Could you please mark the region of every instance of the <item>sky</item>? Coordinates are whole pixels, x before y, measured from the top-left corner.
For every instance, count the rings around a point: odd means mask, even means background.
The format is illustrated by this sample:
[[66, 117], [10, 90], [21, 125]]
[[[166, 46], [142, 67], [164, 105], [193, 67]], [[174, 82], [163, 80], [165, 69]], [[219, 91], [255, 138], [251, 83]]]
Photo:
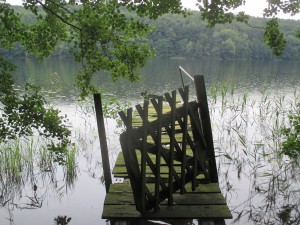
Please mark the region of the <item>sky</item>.
[[[257, 17], [263, 17], [263, 9], [267, 7], [267, 0], [247, 0], [245, 6], [238, 8], [237, 12], [241, 11], [245, 11], [246, 13], [246, 14]], [[183, 6], [190, 9], [195, 10], [197, 10], [196, 4], [197, 2], [197, 0], [182, 0]], [[284, 19], [300, 19], [300, 15], [299, 15], [292, 17], [290, 15], [282, 14], [284, 13], [278, 15], [278, 17]]]
[[[244, 7], [240, 7], [239, 10], [240, 11], [244, 11], [248, 14], [252, 15], [253, 16], [261, 17], [263, 16], [262, 13], [263, 9], [267, 6], [267, 1], [265, 0], [248, 0], [247, 2], [246, 0], [246, 5]], [[182, 0], [183, 6], [190, 9], [197, 10], [196, 4], [197, 2], [197, 0]]]
[[[263, 10], [267, 5], [267, 0], [247, 0], [245, 6], [239, 8], [237, 11], [245, 11], [247, 15], [248, 14], [252, 16], [259, 17], [263, 17]], [[197, 0], [182, 0], [183, 6], [190, 9], [195, 10], [199, 9], [196, 6]], [[285, 19], [291, 18], [292, 19], [300, 19], [300, 15], [293, 17], [288, 16], [290, 15], [280, 14], [279, 17]], [[21, 5], [22, 1], [23, 0], [7, 0], [8, 3], [16, 4]]]

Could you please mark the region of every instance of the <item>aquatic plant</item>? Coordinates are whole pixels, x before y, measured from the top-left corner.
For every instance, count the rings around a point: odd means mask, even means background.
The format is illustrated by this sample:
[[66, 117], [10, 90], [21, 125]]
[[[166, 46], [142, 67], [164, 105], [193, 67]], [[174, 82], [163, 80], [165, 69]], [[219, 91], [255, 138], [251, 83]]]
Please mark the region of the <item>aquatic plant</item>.
[[73, 149], [67, 153], [67, 157], [65, 166], [63, 167], [65, 171], [64, 173], [66, 177], [66, 182], [68, 186], [73, 186], [75, 181], [77, 177], [76, 162], [76, 152], [77, 152], [75, 147], [73, 145]]
[[[1, 104], [0, 111], [1, 111], [0, 118], [0, 143], [4, 143], [10, 140], [16, 140], [20, 137], [30, 137], [34, 135], [39, 135], [51, 141], [47, 144], [47, 148], [54, 153], [53, 160], [60, 163], [64, 163], [64, 158], [67, 148], [70, 143], [70, 136], [71, 132], [68, 127], [66, 115], [64, 116], [60, 115], [60, 111], [58, 109], [54, 109], [45, 98], [41, 90], [41, 88], [29, 83], [26, 84], [22, 93], [17, 93], [17, 91], [12, 84], [13, 81], [11, 77], [6, 77], [7, 79], [1, 79], [0, 86], [0, 100]], [[4, 63], [0, 60], [0, 64]]]
[[[235, 90], [233, 95], [220, 91], [223, 89], [217, 89], [222, 85], [218, 84], [210, 87], [212, 91], [209, 97], [209, 103], [217, 162], [219, 167], [220, 186], [235, 217], [233, 223], [240, 222], [270, 224], [299, 224], [300, 199], [299, 192], [299, 167], [291, 157], [300, 155], [295, 150], [298, 145], [294, 142], [299, 136], [299, 118], [300, 113], [299, 106], [295, 108], [299, 99], [299, 90], [294, 92], [288, 89], [273, 91], [264, 87], [257, 86], [249, 92]], [[293, 150], [284, 152], [282, 146], [287, 146]], [[243, 195], [236, 196], [242, 191]], [[282, 138], [285, 131], [285, 139]]]
[[[4, 144], [0, 144], [0, 187], [1, 194], [0, 203], [0, 207], [4, 207], [11, 211], [11, 208], [28, 209], [41, 208], [47, 189], [51, 188], [58, 191], [57, 185], [66, 186], [70, 187], [70, 183], [74, 183], [76, 177], [75, 148], [72, 151], [68, 152], [66, 164], [58, 167], [58, 163], [54, 163], [53, 160], [54, 154], [47, 150], [47, 140], [40, 138], [32, 138], [31, 140], [21, 139], [17, 139], [17, 141], [10, 141]], [[63, 168], [63, 174], [58, 173], [58, 168]]]

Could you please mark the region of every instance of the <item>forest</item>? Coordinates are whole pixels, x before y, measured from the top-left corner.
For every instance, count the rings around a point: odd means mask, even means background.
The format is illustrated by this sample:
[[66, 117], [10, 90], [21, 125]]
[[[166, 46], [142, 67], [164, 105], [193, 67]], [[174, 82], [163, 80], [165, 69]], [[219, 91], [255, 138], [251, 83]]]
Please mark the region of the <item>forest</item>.
[[[152, 22], [154, 29], [145, 41], [155, 49], [156, 57], [173, 58], [201, 58], [212, 59], [235, 60], [270, 60], [274, 59], [289, 60], [300, 60], [300, 39], [297, 38], [295, 32], [299, 25], [299, 21], [291, 20], [280, 20], [280, 26], [285, 35], [287, 42], [286, 48], [283, 54], [278, 57], [273, 55], [271, 50], [263, 41], [264, 28], [266, 21], [262, 18], [251, 17], [248, 25], [243, 23], [233, 22], [235, 23], [217, 25], [213, 28], [208, 27], [206, 22], [202, 21], [200, 17], [200, 12], [196, 11], [191, 11], [189, 16], [185, 17], [180, 15], [167, 14]], [[31, 57], [25, 51], [24, 47], [20, 44], [16, 44], [13, 50], [0, 50], [0, 54], [11, 57]], [[71, 57], [70, 49], [68, 43], [61, 43], [51, 57]], [[35, 23], [35, 17], [31, 13], [20, 6], [14, 6], [15, 11], [21, 14], [23, 19], [27, 23]]]

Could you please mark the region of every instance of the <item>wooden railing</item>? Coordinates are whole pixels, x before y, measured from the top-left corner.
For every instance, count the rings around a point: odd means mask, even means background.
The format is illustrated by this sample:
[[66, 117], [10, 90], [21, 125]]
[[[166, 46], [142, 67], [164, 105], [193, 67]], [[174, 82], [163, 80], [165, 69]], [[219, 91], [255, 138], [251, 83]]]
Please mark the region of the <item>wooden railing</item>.
[[[145, 100], [143, 104], [135, 106], [135, 112], [132, 107], [125, 112], [119, 113], [126, 127], [126, 131], [121, 134], [120, 141], [127, 171], [131, 185], [136, 208], [139, 212], [144, 213], [151, 209], [159, 210], [159, 204], [167, 199], [169, 207], [173, 205], [173, 193], [179, 190], [182, 195], [186, 192], [185, 188], [187, 183], [192, 183], [192, 190], [202, 183], [218, 182], [210, 122], [204, 81], [203, 76], [195, 76], [194, 80], [196, 89], [197, 101], [189, 101], [189, 87], [187, 86], [178, 90], [180, 97], [180, 102], [177, 98], [177, 91], [153, 98], [149, 100]], [[155, 186], [154, 191], [149, 187], [148, 182], [154, 179]], [[168, 170], [167, 173], [162, 170]]]

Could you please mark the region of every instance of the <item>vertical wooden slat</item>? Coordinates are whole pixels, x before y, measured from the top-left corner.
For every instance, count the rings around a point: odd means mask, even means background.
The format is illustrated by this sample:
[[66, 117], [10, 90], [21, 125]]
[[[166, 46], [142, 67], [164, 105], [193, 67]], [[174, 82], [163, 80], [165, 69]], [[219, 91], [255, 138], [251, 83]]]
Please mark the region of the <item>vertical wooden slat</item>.
[[174, 160], [174, 156], [175, 138], [175, 129], [176, 111], [176, 91], [172, 91], [172, 98], [170, 106], [171, 106], [171, 124], [170, 143], [170, 153], [169, 172], [169, 179], [168, 184], [169, 188], [168, 199], [168, 205], [171, 206], [173, 205], [173, 191], [174, 193], [173, 186], [173, 179], [174, 173], [173, 175]]
[[197, 164], [198, 160], [197, 162], [198, 156], [198, 151], [196, 150], [194, 154], [193, 170], [192, 185], [192, 191], [195, 191], [198, 184], [196, 179], [197, 177], [198, 171], [197, 167], [198, 169], [198, 162]]
[[196, 75], [194, 78], [195, 87], [200, 109], [200, 113], [203, 129], [203, 133], [204, 133], [207, 145], [207, 154], [209, 165], [209, 173], [211, 178], [211, 182], [218, 182], [218, 176], [216, 163], [215, 156], [213, 141], [212, 131], [211, 127], [211, 123], [208, 106], [206, 90], [204, 79], [205, 78], [201, 75]]
[[186, 86], [184, 89], [184, 99], [183, 97], [184, 105], [184, 112], [182, 134], [182, 155], [181, 174], [181, 188], [180, 192], [182, 195], [185, 191], [185, 183], [186, 183], [185, 179], [186, 173], [185, 174], [186, 166], [186, 154], [187, 138], [187, 134], [188, 116], [188, 106], [189, 90], [189, 86]]
[[195, 168], [197, 165], [197, 174], [199, 171], [199, 169], [204, 173], [205, 177], [210, 182], [210, 178], [209, 171], [207, 171], [205, 161], [206, 163], [207, 157], [207, 153], [206, 155], [207, 147], [207, 146], [205, 138], [203, 132], [200, 116], [199, 104], [197, 102], [197, 106], [192, 106], [189, 102], [189, 117], [191, 125], [193, 135], [194, 143], [194, 148], [192, 148], [195, 158], [193, 159], [198, 158], [196, 163], [195, 161], [194, 164]]
[[158, 102], [157, 121], [158, 121], [157, 128], [157, 139], [156, 143], [157, 143], [156, 162], [156, 173], [155, 178], [156, 176], [155, 189], [155, 209], [156, 211], [159, 209], [160, 195], [159, 197], [160, 191], [160, 177], [161, 151], [162, 147], [161, 143], [162, 125], [162, 116], [163, 104], [162, 106], [163, 101], [163, 97], [159, 95]]
[[138, 211], [141, 211], [142, 208], [141, 203], [141, 184], [139, 181], [141, 180], [141, 176], [138, 159], [137, 158], [135, 150], [135, 146], [133, 132], [132, 121], [132, 117], [133, 109], [128, 107], [126, 115], [123, 111], [118, 113], [126, 126], [126, 131], [121, 134], [120, 137], [120, 143], [121, 145], [125, 163], [127, 171], [130, 181], [134, 197], [135, 204]]
[[94, 94], [94, 100], [96, 115], [97, 124], [98, 128], [98, 132], [100, 143], [101, 152], [103, 168], [103, 172], [104, 176], [106, 191], [107, 192], [109, 191], [109, 187], [112, 182], [110, 171], [110, 165], [109, 160], [108, 149], [107, 145], [105, 128], [104, 121], [103, 110], [102, 106], [101, 95], [99, 94]]
[[[201, 165], [202, 164], [198, 162], [202, 159], [199, 158], [199, 153], [201, 150], [205, 151], [206, 147], [204, 146], [205, 141], [203, 137], [203, 144], [201, 141], [202, 141], [201, 135], [200, 134], [202, 131], [200, 119], [198, 103], [196, 108], [194, 105], [192, 108], [190, 103], [189, 106], [189, 116], [191, 127], [191, 128], [193, 135], [194, 144], [193, 155], [193, 160], [192, 181], [192, 191], [196, 191], [195, 190], [198, 185], [197, 176], [199, 172]], [[206, 173], [205, 174], [205, 169], [206, 168], [202, 167], [203, 172], [206, 178], [208, 179], [208, 177]], [[201, 142], [202, 143], [202, 147], [201, 149]]]
[[146, 212], [146, 163], [147, 145], [147, 136], [148, 118], [148, 111], [149, 101], [147, 100], [144, 101], [143, 114], [143, 128], [142, 147], [143, 145], [141, 152], [141, 193], [141, 205], [142, 207], [141, 212], [144, 213]]

